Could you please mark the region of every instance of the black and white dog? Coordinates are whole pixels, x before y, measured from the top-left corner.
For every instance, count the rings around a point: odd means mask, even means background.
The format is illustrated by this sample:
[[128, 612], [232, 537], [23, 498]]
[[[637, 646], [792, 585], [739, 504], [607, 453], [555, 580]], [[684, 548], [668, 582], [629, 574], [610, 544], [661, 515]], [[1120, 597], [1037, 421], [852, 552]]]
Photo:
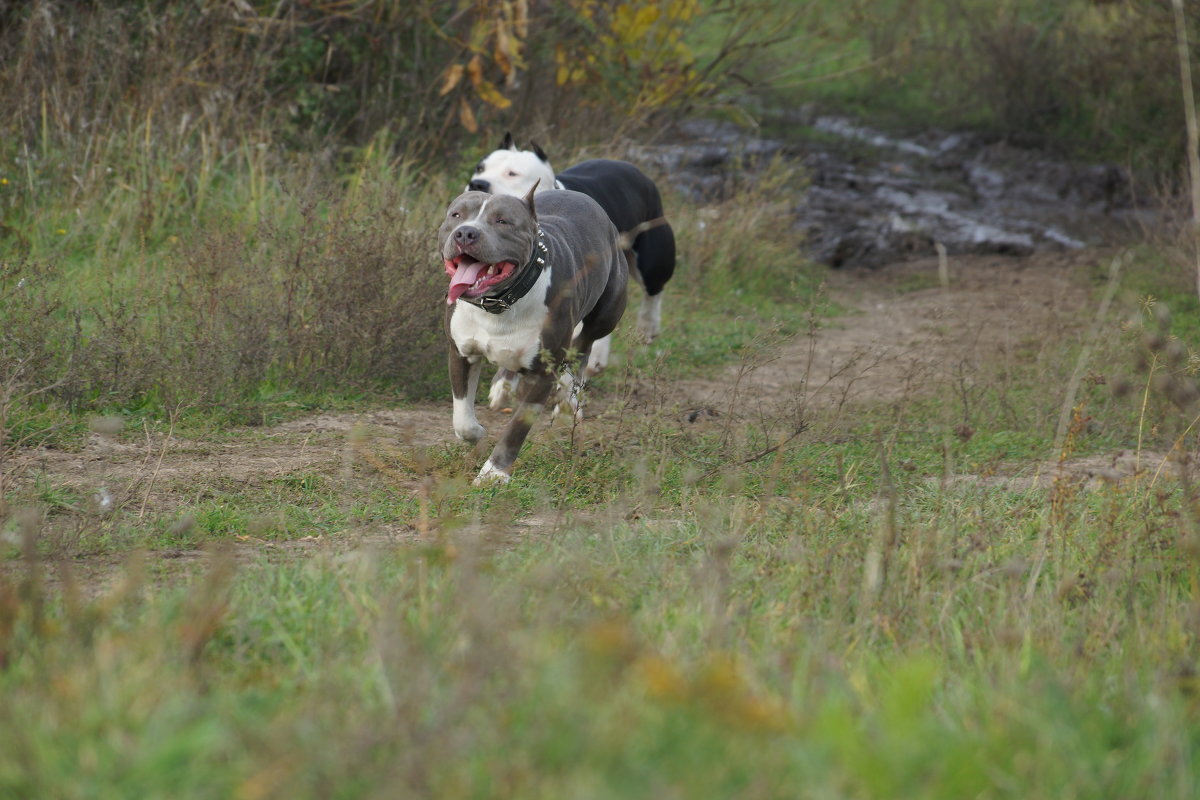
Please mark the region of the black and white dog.
[[609, 336], [625, 311], [628, 269], [616, 229], [602, 208], [590, 197], [573, 191], [549, 191], [536, 195], [532, 186], [524, 198], [468, 190], [451, 202], [438, 234], [440, 252], [450, 279], [445, 326], [449, 340], [449, 369], [453, 399], [453, 427], [458, 438], [475, 443], [487, 433], [475, 417], [474, 404], [484, 359], [520, 377], [515, 412], [474, 483], [509, 481], [513, 464], [538, 413], [543, 409], [558, 384], [566, 391], [566, 402], [578, 414], [578, 383], [571, 373], [581, 373], [595, 341]]
[[[634, 165], [627, 162], [603, 159], [587, 160], [556, 174], [543, 150], [534, 143], [531, 150], [518, 150], [509, 131], [505, 136], [499, 148], [479, 162], [467, 189], [522, 197], [536, 185], [538, 192], [554, 189], [568, 189], [589, 195], [603, 208], [621, 235], [631, 274], [644, 288], [646, 296], [638, 314], [638, 334], [648, 343], [660, 333], [662, 291], [674, 272], [676, 254], [674, 232], [665, 219], [661, 196], [655, 183]], [[602, 368], [607, 361], [607, 342], [597, 343], [593, 369]]]

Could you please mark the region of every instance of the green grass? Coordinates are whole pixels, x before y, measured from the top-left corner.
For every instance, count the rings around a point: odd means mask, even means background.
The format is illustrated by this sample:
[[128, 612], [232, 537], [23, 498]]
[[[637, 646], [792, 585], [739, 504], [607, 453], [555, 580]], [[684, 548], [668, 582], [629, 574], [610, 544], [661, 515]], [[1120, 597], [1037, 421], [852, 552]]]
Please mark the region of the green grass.
[[[791, 109], [804, 104], [868, 119], [875, 125], [907, 130], [929, 127], [971, 129], [1019, 143], [1054, 150], [1085, 161], [1118, 163], [1153, 181], [1175, 182], [1185, 156], [1179, 70], [1174, 48], [1160, 46], [1175, 39], [1171, 15], [1137, 3], [1100, 3], [1072, 0], [1049, 3], [1020, 0], [889, 0], [885, 2], [819, 2], [791, 5], [791, 16], [776, 20], [788, 47], [765, 53], [747, 70], [760, 82], [755, 91], [766, 109]], [[780, 114], [767, 128], [781, 137], [796, 123], [793, 114]]]
[[[776, 454], [746, 461], [772, 443], [754, 424], [690, 429], [633, 410], [584, 436], [577, 452], [564, 425], [537, 434], [508, 487], [472, 489], [465, 482], [475, 458], [466, 447], [435, 448], [414, 464], [433, 478], [427, 506], [391, 476], [367, 466], [300, 469], [257, 484], [208, 480], [180, 510], [110, 525], [105, 553], [122, 554], [137, 546], [210, 549], [199, 563], [114, 569], [99, 595], [68, 559], [10, 563], [0, 588], [0, 788], [13, 796], [625, 797], [667, 793], [690, 797], [834, 797], [1191, 797], [1196, 791], [1194, 585], [1198, 567], [1191, 499], [1178, 483], [1116, 482], [1088, 490], [1070, 480], [1048, 487], [960, 480], [943, 485], [948, 447], [955, 476], [1028, 469], [1050, 455], [1058, 400], [1045, 398], [1045, 363], [1071, 367], [1075, 345], [1066, 341], [1003, 378], [981, 371], [971, 437], [952, 434], [961, 413], [952, 395], [910, 398], [903, 430], [890, 427], [894, 406], [867, 407], [837, 430], [816, 429]], [[663, 340], [664, 370], [726, 368], [791, 309], [787, 330], [799, 330], [812, 299], [799, 298], [752, 319], [731, 307], [704, 331], [681, 326]], [[1084, 395], [1098, 420], [1132, 438], [1139, 417], [1093, 385]], [[258, 547], [235, 561], [221, 544], [324, 537], [311, 557]], [[412, 544], [353, 545], [374, 526], [433, 531]], [[69, 517], [83, 498], [64, 487], [43, 486], [41, 497], [53, 519]], [[1074, 437], [1071, 454], [1104, 450], [1115, 434], [1103, 427]], [[512, 536], [516, 519], [565, 512], [552, 526]], [[702, 292], [676, 297], [680, 316], [708, 308]], [[639, 355], [604, 377], [606, 394], [620, 388], [619, 369], [645, 370]], [[383, 462], [408, 469], [390, 449], [377, 445]], [[693, 352], [669, 338], [705, 336]], [[34, 580], [39, 568], [54, 581], [47, 590]], [[16, 543], [31, 528], [5, 528]], [[1114, 328], [1111, 347], [1128, 346]]]
[[[801, 342], [837, 313], [788, 232], [792, 209], [773, 202], [800, 179], [781, 165], [717, 208], [668, 199], [682, 251], [663, 337], [646, 349], [619, 335], [612, 367], [591, 388], [609, 411], [574, 434], [565, 423], [535, 431], [509, 486], [471, 487], [481, 456], [465, 445], [409, 446], [364, 431], [313, 436], [313, 461], [242, 479], [207, 470], [151, 478], [160, 448], [215, 461], [227, 448], [281, 446], [277, 424], [306, 414], [402, 407], [400, 397], [446, 396], [439, 328], [441, 273], [429, 260], [429, 230], [470, 161], [410, 167], [386, 132], [332, 152], [330, 165], [240, 139], [200, 153], [200, 132], [138, 122], [85, 148], [44, 131], [21, 171], [1, 174], [0, 340], [0, 662], [0, 797], [948, 798], [1195, 797], [1200, 790], [1196, 687], [1200, 517], [1189, 465], [1115, 481], [1071, 471], [1077, 457], [1141, 449], [1152, 466], [1176, 441], [1193, 442], [1192, 346], [1200, 337], [1190, 279], [1150, 245], [1129, 259], [1117, 308], [1086, 343], [1089, 319], [1053, 338], [1031, 336], [1008, 365], [972, 364], [964, 380], [820, 415], [790, 396], [771, 409], [720, 396], [716, 415], [690, 422], [665, 387], [753, 366], [794, 336]], [[940, 83], [934, 73], [970, 36], [1026, 27], [970, 27], [988, 4], [938, 2], [804, 6], [777, 94], [922, 118], [943, 107], [985, 126], [1001, 106], [959, 108], [947, 100], [971, 81]], [[1100, 7], [1050, 13], [1017, 1], [1004, 7], [1031, 31], [1083, 44], [1114, 32], [1110, 22], [1079, 32]], [[1085, 344], [1092, 347], [1070, 437], [1053, 452], [1065, 388]], [[89, 436], [126, 449], [126, 476], [110, 480]], [[1084, 137], [1098, 122], [1066, 115], [1048, 128]], [[1087, 65], [1092, 54], [1064, 46], [1050, 66]], [[413, 341], [429, 346], [401, 365], [371, 359], [410, 352]], [[693, 45], [702, 56], [722, 41], [711, 28]], [[119, 503], [107, 510], [94, 497], [102, 478]], [[9, 457], [44, 447], [18, 475]], [[1017, 40], [990, 56], [1026, 52]]]
[[[852, 514], [837, 528], [710, 496], [677, 526], [619, 522], [573, 528], [499, 552], [482, 551], [469, 531], [431, 548], [243, 567], [231, 580], [219, 556], [205, 579], [135, 600], [50, 610], [52, 624], [36, 632], [22, 615], [7, 649], [4, 754], [0, 779], [13, 794], [195, 795], [274, 794], [358, 797], [382, 791], [453, 796], [641, 796], [648, 788], [699, 797], [776, 797], [802, 782], [810, 796], [916, 797], [1007, 796], [1189, 796], [1197, 787], [1189, 762], [1197, 746], [1187, 668], [1195, 651], [1179, 621], [1191, 604], [1184, 565], [1169, 557], [1138, 571], [1118, 557], [1107, 566], [1120, 572], [1084, 589], [1059, 591], [1075, 570], [1091, 574], [1095, 550], [1072, 547], [1030, 596], [1025, 589], [1037, 535], [1000, 535], [978, 550], [948, 509], [919, 513], [877, 598], [862, 589], [862, 542]], [[943, 496], [966, 511], [1014, 513], [1011, 494]]]
[[[921, 797], [1192, 797], [1197, 790], [1195, 588], [1199, 568], [1194, 497], [1178, 481], [1121, 480], [1084, 488], [1081, 478], [1038, 486], [985, 479], [992, 472], [1025, 476], [1049, 457], [1061, 397], [1047, 397], [1048, 370], [1064, 373], [1073, 366], [1079, 342], [1064, 339], [1002, 374], [979, 369], [969, 436], [954, 433], [964, 412], [951, 392], [907, 397], [900, 429], [894, 404], [866, 405], [834, 429], [817, 427], [777, 453], [753, 459], [775, 441], [752, 422], [692, 428], [631, 408], [573, 443], [565, 424], [537, 433], [509, 487], [473, 489], [466, 482], [476, 459], [465, 446], [437, 447], [420, 457], [361, 440], [407, 480], [431, 479], [426, 509], [413, 488], [368, 465], [299, 469], [256, 484], [209, 479], [180, 510], [109, 524], [108, 558], [148, 545], [208, 554], [196, 561], [109, 568], [103, 591], [69, 559], [9, 563], [0, 591], [0, 790], [13, 796], [464, 797], [782, 797]], [[620, 369], [729, 369], [756, 339], [801, 329], [817, 293], [748, 317], [734, 303], [703, 329], [674, 325], [662, 342], [662, 364], [639, 352], [604, 376], [596, 392], [620, 392]], [[1172, 409], [1159, 399], [1143, 421], [1137, 401], [1113, 399], [1103, 384], [1089, 384], [1080, 396], [1096, 425], [1071, 437], [1067, 458], [1126, 445], [1144, 424], [1146, 447], [1170, 443]], [[1141, 334], [1106, 324], [1095, 367], [1116, 373]], [[40, 497], [52, 520], [68, 518], [85, 498], [63, 486], [42, 485]], [[354, 544], [379, 525], [418, 531], [410, 544]], [[678, 315], [713, 311], [704, 292], [676, 296]], [[323, 537], [309, 556], [285, 549], [290, 540]], [[514, 536], [517, 521], [531, 515], [555, 521]], [[1132, 297], [1155, 261], [1126, 273]], [[18, 543], [30, 523], [17, 521], [4, 534]], [[213, 430], [211, 442], [233, 442], [231, 431]], [[220, 546], [249, 542], [237, 558]], [[763, 304], [771, 294], [747, 294], [746, 304]]]

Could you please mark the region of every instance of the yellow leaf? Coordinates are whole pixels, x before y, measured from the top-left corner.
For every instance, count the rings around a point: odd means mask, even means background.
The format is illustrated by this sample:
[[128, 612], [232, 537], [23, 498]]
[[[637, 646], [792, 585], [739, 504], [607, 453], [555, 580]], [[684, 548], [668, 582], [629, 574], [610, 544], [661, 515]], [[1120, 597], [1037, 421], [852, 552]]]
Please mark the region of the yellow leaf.
[[511, 101], [500, 93], [493, 83], [486, 81], [482, 81], [477, 87], [477, 91], [480, 97], [486, 102], [498, 108], [503, 109], [511, 106]]
[[654, 5], [647, 5], [638, 10], [635, 16], [634, 24], [642, 33], [660, 17], [660, 9]]
[[471, 133], [476, 133], [478, 130], [478, 124], [474, 114], [466, 103], [465, 99], [461, 99], [459, 109], [459, 119], [464, 128]]
[[447, 71], [446, 77], [440, 92], [440, 96], [444, 96], [450, 92], [457, 86], [464, 74], [464, 69], [462, 64], [453, 64]]
[[496, 44], [493, 51], [493, 59], [504, 75], [508, 78], [511, 74], [513, 69], [511, 56], [512, 50], [512, 41], [507, 33], [506, 26], [499, 24], [497, 30]]
[[493, 59], [504, 75], [508, 78], [512, 76], [512, 64], [508, 57], [504, 52], [497, 48], [493, 53]]
[[469, 75], [472, 85], [478, 90], [483, 79], [482, 74], [482, 61], [479, 54], [475, 54], [466, 67], [467, 74]]

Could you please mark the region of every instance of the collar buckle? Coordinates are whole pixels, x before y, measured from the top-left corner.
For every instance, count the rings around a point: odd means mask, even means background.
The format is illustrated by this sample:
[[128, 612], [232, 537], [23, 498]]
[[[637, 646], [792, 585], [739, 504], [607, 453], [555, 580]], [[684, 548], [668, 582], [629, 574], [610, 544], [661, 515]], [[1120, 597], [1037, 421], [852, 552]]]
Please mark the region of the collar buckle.
[[489, 297], [485, 296], [475, 301], [478, 306], [490, 313], [498, 314], [511, 308], [511, 304], [500, 297]]

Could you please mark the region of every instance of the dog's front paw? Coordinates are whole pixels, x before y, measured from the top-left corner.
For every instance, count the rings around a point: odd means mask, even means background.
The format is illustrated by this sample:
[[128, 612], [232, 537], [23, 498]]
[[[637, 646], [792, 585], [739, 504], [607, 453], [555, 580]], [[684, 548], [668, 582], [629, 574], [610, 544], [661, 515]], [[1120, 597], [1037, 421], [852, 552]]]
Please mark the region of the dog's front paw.
[[495, 485], [503, 485], [508, 483], [511, 479], [511, 475], [507, 472], [493, 465], [491, 459], [488, 459], [472, 483], [476, 486]]
[[461, 440], [470, 443], [474, 443], [482, 439], [486, 436], [486, 429], [476, 421], [471, 421], [470, 423], [456, 424], [454, 427], [456, 437]]

